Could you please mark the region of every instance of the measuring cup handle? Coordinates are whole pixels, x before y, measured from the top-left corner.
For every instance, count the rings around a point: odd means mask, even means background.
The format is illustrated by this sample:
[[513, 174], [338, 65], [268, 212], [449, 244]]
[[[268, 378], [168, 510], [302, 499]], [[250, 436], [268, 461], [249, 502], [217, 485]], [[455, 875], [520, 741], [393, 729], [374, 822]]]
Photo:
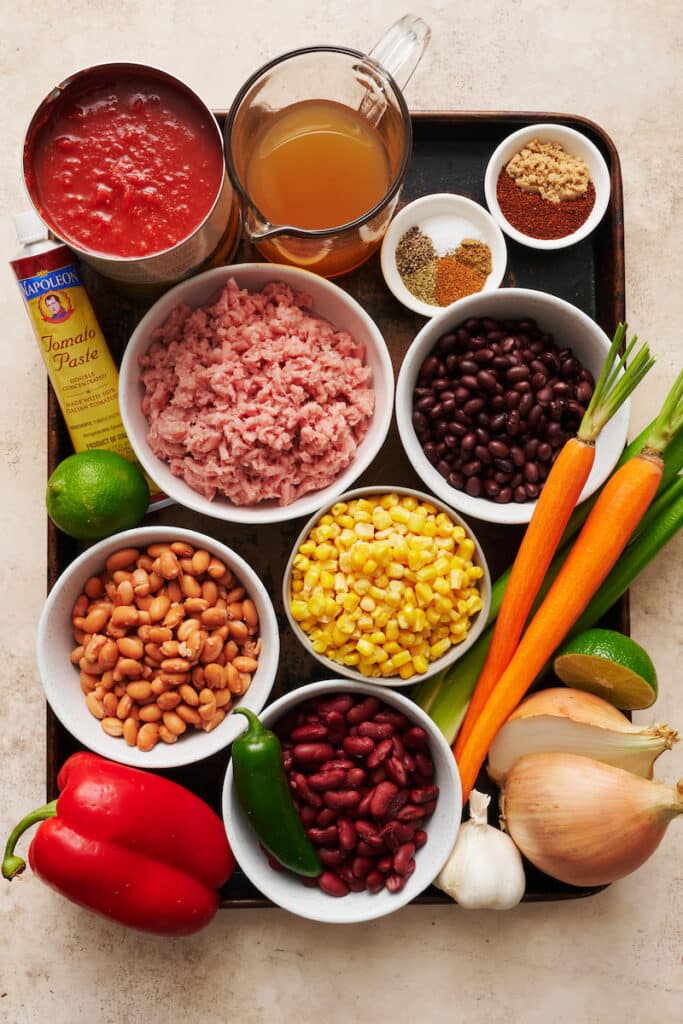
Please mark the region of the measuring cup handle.
[[368, 55], [386, 69], [401, 89], [405, 87], [420, 60], [429, 40], [431, 32], [429, 26], [418, 16], [407, 14], [392, 25]]

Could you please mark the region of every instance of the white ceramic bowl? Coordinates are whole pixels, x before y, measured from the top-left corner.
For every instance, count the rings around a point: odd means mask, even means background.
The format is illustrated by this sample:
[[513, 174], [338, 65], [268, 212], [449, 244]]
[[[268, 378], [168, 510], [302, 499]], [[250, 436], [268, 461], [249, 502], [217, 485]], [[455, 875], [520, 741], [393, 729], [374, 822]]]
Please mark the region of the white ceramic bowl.
[[341, 674], [360, 683], [370, 682], [378, 687], [409, 687], [439, 673], [457, 661], [475, 642], [484, 629], [489, 615], [491, 596], [491, 581], [489, 569], [481, 546], [469, 525], [448, 505], [428, 494], [400, 486], [380, 485], [371, 487], [359, 488], [341, 495], [336, 501], [348, 501], [357, 498], [390, 493], [411, 496], [432, 504], [450, 517], [453, 522], [462, 526], [475, 546], [473, 561], [483, 569], [483, 574], [479, 582], [479, 590], [483, 608], [472, 617], [470, 628], [465, 639], [459, 644], [453, 646], [441, 657], [430, 662], [426, 673], [404, 680], [399, 676], [369, 677], [350, 667], [339, 663], [315, 651], [309, 637], [293, 617], [290, 608], [290, 583], [293, 561], [300, 546], [321, 517], [329, 511], [330, 505], [318, 511], [305, 525], [293, 546], [283, 577], [283, 603], [290, 626], [302, 646], [329, 671]]
[[[451, 487], [426, 457], [412, 425], [413, 395], [419, 370], [441, 336], [471, 318], [514, 319], [535, 318], [546, 333], [551, 333], [559, 347], [569, 346], [577, 358], [597, 379], [611, 343], [601, 328], [582, 311], [556, 296], [535, 290], [505, 288], [486, 294], [480, 293], [462, 300], [427, 323], [414, 339], [404, 359], [397, 383], [396, 398], [396, 415], [399, 434], [408, 459], [427, 487], [443, 500], [466, 516], [497, 524], [524, 524], [530, 520], [536, 502], [500, 504], [483, 497], [476, 498]], [[628, 399], [601, 433], [597, 441], [595, 463], [579, 501], [585, 500], [606, 480], [618, 460], [627, 438], [630, 404]]]
[[[202, 514], [232, 522], [259, 524], [286, 521], [308, 515], [349, 487], [373, 460], [385, 440], [391, 420], [394, 379], [390, 356], [379, 329], [357, 301], [332, 282], [300, 268], [265, 263], [218, 267], [182, 282], [163, 295], [144, 316], [130, 338], [121, 365], [119, 388], [119, 398], [123, 423], [136, 456], [149, 475], [165, 493], [182, 505]], [[271, 281], [281, 281], [298, 291], [311, 295], [315, 313], [330, 321], [336, 328], [346, 330], [365, 345], [367, 363], [372, 370], [375, 393], [375, 410], [367, 433], [357, 450], [351, 464], [326, 488], [308, 493], [289, 505], [281, 506], [274, 501], [263, 502], [253, 506], [237, 506], [222, 496], [210, 501], [172, 473], [167, 463], [153, 453], [147, 441], [148, 423], [141, 408], [144, 391], [140, 379], [138, 359], [150, 347], [152, 331], [162, 326], [173, 309], [183, 303], [195, 308], [212, 300], [232, 276], [241, 287], [255, 292]]]
[[[511, 134], [493, 152], [486, 169], [484, 183], [486, 203], [493, 217], [510, 238], [528, 247], [547, 251], [565, 248], [588, 236], [602, 220], [608, 206], [611, 188], [609, 172], [604, 159], [595, 145], [582, 133], [559, 124], [540, 124], [529, 126]], [[501, 171], [518, 151], [535, 138], [543, 142], [558, 142], [570, 154], [583, 160], [589, 169], [595, 190], [595, 203], [586, 221], [573, 233], [557, 239], [538, 239], [527, 235], [512, 226], [501, 211], [497, 198], [497, 182]]]
[[440, 791], [434, 812], [425, 825], [429, 840], [415, 855], [415, 871], [400, 892], [393, 894], [384, 889], [375, 894], [351, 892], [342, 898], [331, 897], [317, 888], [307, 888], [300, 878], [287, 871], [277, 871], [271, 868], [239, 803], [233, 781], [233, 765], [229, 762], [222, 794], [223, 817], [228, 837], [237, 862], [250, 880], [265, 896], [282, 908], [307, 919], [334, 924], [354, 923], [376, 919], [396, 911], [415, 898], [430, 885], [444, 865], [454, 846], [461, 817], [461, 786], [458, 770], [450, 748], [443, 736], [428, 716], [410, 700], [390, 690], [381, 690], [370, 684], [349, 683], [347, 679], [331, 679], [304, 686], [283, 696], [268, 706], [260, 716], [261, 722], [269, 728], [301, 703], [325, 694], [344, 693], [372, 695], [404, 714], [428, 733], [430, 750], [435, 770], [434, 780]]
[[65, 728], [84, 746], [106, 758], [140, 768], [164, 769], [196, 762], [221, 750], [230, 744], [241, 731], [242, 723], [240, 716], [227, 715], [224, 721], [210, 733], [190, 728], [173, 744], [158, 743], [149, 753], [128, 746], [123, 739], [108, 736], [88, 710], [79, 682], [79, 669], [70, 662], [70, 654], [75, 646], [71, 626], [72, 608], [88, 578], [103, 571], [108, 555], [127, 547], [144, 548], [153, 543], [179, 540], [207, 550], [225, 563], [243, 584], [257, 607], [262, 649], [251, 685], [239, 703], [259, 713], [268, 698], [274, 682], [279, 660], [279, 628], [271, 600], [260, 578], [240, 556], [221, 543], [197, 532], [170, 526], [140, 527], [117, 534], [92, 546], [71, 563], [58, 579], [47, 598], [38, 624], [37, 655], [39, 673], [48, 703]]
[[[466, 197], [451, 193], [439, 193], [424, 196], [408, 204], [394, 217], [384, 238], [381, 250], [381, 266], [386, 284], [397, 299], [408, 308], [426, 317], [431, 317], [446, 308], [423, 302], [406, 287], [397, 269], [395, 255], [397, 245], [405, 233], [413, 227], [417, 227], [430, 237], [430, 225], [439, 222], [439, 239], [446, 233], [449, 239], [447, 249], [435, 245], [440, 256], [458, 246], [464, 237], [474, 238], [488, 245], [492, 255], [492, 269], [482, 290], [486, 292], [496, 289], [500, 285], [506, 269], [507, 255], [505, 240], [499, 227], [484, 207]], [[450, 223], [453, 236], [447, 231]]]

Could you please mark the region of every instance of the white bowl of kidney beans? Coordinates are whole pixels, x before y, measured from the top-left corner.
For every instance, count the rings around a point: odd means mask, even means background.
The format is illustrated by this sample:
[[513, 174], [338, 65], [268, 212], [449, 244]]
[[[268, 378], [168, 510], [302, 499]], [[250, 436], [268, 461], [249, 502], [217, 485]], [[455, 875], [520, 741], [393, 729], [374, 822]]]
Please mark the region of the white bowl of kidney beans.
[[204, 534], [167, 525], [141, 527], [114, 535], [88, 548], [64, 570], [47, 597], [38, 627], [37, 654], [39, 674], [48, 702], [63, 725], [83, 746], [111, 760], [146, 769], [165, 769], [197, 762], [227, 747], [242, 730], [243, 718], [231, 714], [232, 705], [240, 703], [258, 714], [271, 693], [279, 660], [279, 629], [272, 602], [258, 574], [233, 550]]
[[[396, 415], [401, 441], [411, 464], [429, 489], [466, 516], [501, 524], [528, 523], [547, 475], [564, 442], [576, 432], [609, 348], [609, 337], [588, 315], [564, 300], [547, 293], [513, 288], [466, 298], [436, 316], [417, 334], [406, 355], [397, 382]], [[597, 441], [595, 464], [579, 500], [587, 499], [606, 479], [616, 464], [627, 438], [630, 405], [628, 400], [605, 428]]]
[[345, 679], [333, 679], [304, 686], [278, 699], [259, 715], [263, 724], [277, 733], [283, 748], [284, 765], [300, 817], [324, 864], [320, 879], [304, 879], [271, 862], [261, 847], [237, 799], [230, 764], [223, 788], [223, 815], [232, 848], [241, 869], [261, 892], [280, 907], [305, 918], [330, 923], [352, 923], [379, 918], [404, 906], [428, 887], [444, 865], [454, 845], [461, 817], [461, 788], [456, 763], [447, 742], [428, 716], [407, 698], [367, 683], [352, 683]]

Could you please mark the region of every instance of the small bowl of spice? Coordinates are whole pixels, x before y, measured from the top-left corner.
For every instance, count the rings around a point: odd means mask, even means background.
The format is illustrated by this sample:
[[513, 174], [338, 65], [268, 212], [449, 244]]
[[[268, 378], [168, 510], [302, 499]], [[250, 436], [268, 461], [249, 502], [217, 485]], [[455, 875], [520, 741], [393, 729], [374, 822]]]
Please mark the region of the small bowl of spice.
[[386, 284], [397, 299], [408, 308], [427, 317], [432, 317], [443, 308], [471, 294], [495, 289], [500, 285], [506, 269], [507, 255], [504, 236], [490, 214], [480, 205], [466, 197], [450, 193], [440, 193], [422, 197], [405, 206], [394, 218], [385, 236], [381, 251], [381, 265]]
[[529, 247], [544, 250], [565, 248], [588, 236], [600, 222], [607, 208], [610, 196], [610, 177], [605, 161], [597, 148], [587, 137], [573, 129], [557, 124], [540, 124], [527, 127], [508, 136], [495, 150], [487, 167], [484, 184], [486, 201], [492, 215], [505, 233], [514, 240]]

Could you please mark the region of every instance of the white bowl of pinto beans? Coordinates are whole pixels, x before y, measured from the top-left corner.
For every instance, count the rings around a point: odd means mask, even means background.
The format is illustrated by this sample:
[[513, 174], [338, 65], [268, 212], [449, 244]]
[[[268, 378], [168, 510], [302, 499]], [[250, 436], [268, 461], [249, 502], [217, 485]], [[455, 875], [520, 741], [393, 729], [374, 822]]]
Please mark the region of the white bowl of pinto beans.
[[166, 769], [199, 761], [227, 747], [243, 729], [243, 720], [230, 714], [238, 703], [257, 713], [264, 707], [273, 686], [279, 660], [279, 631], [272, 602], [261, 580], [244, 559], [223, 544], [197, 532], [165, 525], [122, 532], [94, 545], [76, 559], [59, 578], [47, 598], [38, 627], [37, 658], [40, 678], [49, 704], [62, 724], [83, 746], [107, 758], [140, 768]]

